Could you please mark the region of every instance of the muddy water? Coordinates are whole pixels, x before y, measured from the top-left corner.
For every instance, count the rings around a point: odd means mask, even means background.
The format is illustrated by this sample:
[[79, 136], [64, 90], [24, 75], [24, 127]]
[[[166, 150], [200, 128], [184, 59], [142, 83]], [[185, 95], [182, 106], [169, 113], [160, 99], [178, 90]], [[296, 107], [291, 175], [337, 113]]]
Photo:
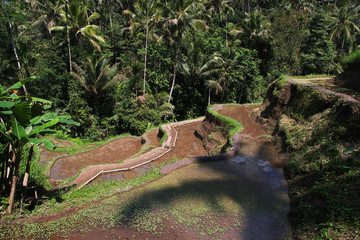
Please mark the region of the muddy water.
[[[227, 161], [205, 163], [200, 167], [205, 174], [209, 168], [227, 176], [222, 179], [233, 178], [237, 180], [233, 182], [229, 181], [234, 192], [229, 194], [236, 196], [234, 201], [240, 203], [247, 214], [237, 218], [243, 224], [238, 228], [230, 229], [225, 233], [224, 238], [235, 239], [267, 239], [271, 240], [284, 239], [291, 239], [291, 230], [288, 222], [287, 215], [289, 208], [288, 189], [281, 169], [273, 167], [268, 159], [261, 157], [252, 156], [245, 154], [240, 154]], [[220, 190], [217, 194], [222, 194]], [[236, 195], [240, 193], [240, 196]]]

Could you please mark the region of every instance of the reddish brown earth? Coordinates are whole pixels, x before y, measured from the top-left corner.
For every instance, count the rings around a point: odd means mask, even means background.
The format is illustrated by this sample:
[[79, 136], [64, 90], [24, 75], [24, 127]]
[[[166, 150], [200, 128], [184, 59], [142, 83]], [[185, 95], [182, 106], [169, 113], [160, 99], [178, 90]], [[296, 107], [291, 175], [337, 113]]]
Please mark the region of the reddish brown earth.
[[254, 120], [249, 117], [249, 113], [260, 107], [259, 105], [226, 105], [221, 109], [217, 110], [217, 112], [225, 116], [232, 118], [236, 120], [242, 124], [244, 128], [242, 132], [240, 133], [243, 135], [247, 135], [253, 137], [257, 137], [263, 135], [267, 134], [266, 133]]
[[[260, 106], [253, 106], [255, 105], [243, 106], [233, 105], [235, 106], [224, 106], [218, 112], [224, 115], [235, 119], [239, 121], [243, 124], [244, 130], [239, 134], [237, 139], [241, 142], [239, 156], [273, 162], [276, 166], [278, 162], [275, 150], [270, 140], [262, 137], [266, 133], [257, 125], [253, 119], [249, 118], [249, 113]], [[164, 223], [160, 237], [155, 236], [149, 232], [145, 231], [139, 231], [124, 224], [120, 224], [115, 227], [106, 230], [92, 229], [88, 232], [72, 232], [58, 238], [63, 239], [67, 238], [74, 239], [93, 239], [116, 238], [121, 237], [121, 239], [197, 239], [198, 233], [178, 223], [178, 220], [170, 216]], [[169, 153], [157, 160], [156, 162], [162, 162], [184, 157], [186, 159], [172, 164], [172, 170], [191, 164], [193, 157], [200, 156], [205, 156], [206, 152], [201, 143], [194, 135], [194, 131], [200, 123], [195, 123], [176, 127], [178, 137], [175, 148]], [[250, 229], [255, 236], [265, 239], [273, 239], [271, 234], [278, 234], [280, 226], [272, 226], [273, 220], [266, 216], [262, 216], [260, 212], [256, 216], [249, 216], [250, 219], [243, 219], [244, 222], [250, 221]], [[248, 239], [239, 236], [240, 232], [237, 230], [227, 232], [222, 237], [229, 239]], [[231, 223], [230, 219], [219, 217], [214, 220], [220, 226], [225, 226]], [[231, 168], [238, 168], [233, 165], [219, 167], [231, 172], [235, 170]], [[266, 228], [271, 225], [270, 230], [257, 234], [260, 228]], [[200, 168], [196, 178], [202, 179], [201, 174]], [[153, 208], [149, 212], [155, 212], [159, 209]], [[111, 175], [116, 177], [116, 174]]]
[[234, 105], [232, 106], [227, 106], [217, 111], [222, 115], [233, 118], [242, 124], [244, 129], [240, 133], [237, 137], [238, 141], [240, 141], [240, 148], [239, 150], [240, 154], [246, 153], [246, 155], [260, 159], [266, 159], [270, 162], [272, 166], [278, 167], [282, 167], [282, 163], [278, 157], [275, 149], [270, 139], [266, 138], [267, 132], [258, 124], [250, 117], [251, 113], [259, 109], [260, 105]]
[[[270, 141], [264, 135], [267, 133], [249, 117], [249, 113], [259, 107], [254, 105], [244, 106], [225, 106], [217, 111], [226, 116], [233, 118], [242, 123], [244, 129], [236, 138], [240, 143], [240, 156], [250, 157], [270, 161], [272, 165], [279, 166], [281, 165], [277, 159], [275, 150]], [[178, 158], [188, 158], [206, 155], [205, 151], [202, 147], [200, 142], [192, 134], [199, 123], [175, 127], [179, 133], [175, 148], [168, 154], [160, 158], [158, 162], [162, 162]], [[88, 232], [83, 233], [77, 232], [72, 232], [58, 239], [70, 238], [73, 239], [100, 239], [112, 237], [127, 239], [154, 239], [155, 237], [149, 233], [144, 232], [140, 235], [136, 229], [132, 229], [123, 224], [107, 230], [92, 229]], [[196, 239], [196, 233], [182, 229], [174, 229], [166, 227], [168, 233], [161, 236], [161, 239]], [[158, 140], [155, 133], [149, 133], [148, 137], [152, 143], [151, 145]], [[165, 226], [172, 226], [176, 224], [176, 219], [169, 218]], [[226, 235], [226, 239], [238, 239], [237, 235]], [[265, 218], [256, 222], [261, 225], [267, 221]], [[224, 223], [224, 219], [218, 218], [215, 220], [220, 224]], [[63, 166], [68, 171], [72, 168], [71, 164]], [[78, 210], [74, 210], [69, 212], [63, 213], [58, 216], [65, 215]], [[181, 165], [183, 161], [180, 161], [171, 165]], [[271, 236], [267, 235], [263, 239], [271, 239]], [[91, 150], [86, 154], [91, 155]], [[149, 211], [156, 211], [156, 209], [152, 209]]]
[[[153, 235], [149, 232], [144, 231], [140, 233], [137, 229], [134, 229], [125, 224], [118, 224], [114, 227], [105, 230], [101, 229], [90, 229], [86, 232], [70, 232], [65, 235], [60, 235], [52, 236], [51, 239], [101, 239], [110, 238], [133, 239], [194, 239], [198, 238], [198, 233], [191, 230], [191, 228], [183, 226], [177, 222], [178, 220], [170, 216], [164, 226], [164, 233], [159, 237]], [[262, 137], [265, 133], [255, 121], [248, 117], [250, 112], [259, 106], [235, 106], [224, 106], [218, 111], [222, 114], [242, 122], [245, 130], [236, 138], [241, 141], [240, 148], [240, 155], [265, 160], [276, 159], [276, 155], [268, 139]], [[198, 122], [175, 127], [178, 132], [178, 136], [174, 149], [162, 157], [156, 160], [156, 163], [166, 162], [175, 159], [193, 159], [195, 157], [208, 155], [207, 154], [201, 143], [194, 135], [195, 130], [201, 122]], [[107, 159], [116, 159], [120, 153], [108, 146], [109, 144], [115, 148], [121, 146], [120, 150], [128, 149], [121, 144], [127, 146], [131, 140], [137, 140], [134, 145], [140, 148], [139, 143], [140, 139], [132, 139], [126, 138], [125, 141], [116, 140], [99, 148], [77, 155], [81, 155], [83, 159], [93, 159], [94, 163], [99, 163], [99, 159], [104, 157], [98, 154], [106, 152]], [[33, 222], [42, 222], [57, 219], [75, 213], [79, 210], [94, 204], [103, 204], [99, 201], [95, 203], [89, 203], [76, 209], [72, 209], [52, 216], [45, 216], [41, 218], [33, 220]], [[259, 226], [272, 224], [272, 220], [265, 217], [253, 216], [249, 221], [254, 228], [249, 230], [256, 233]], [[212, 171], [205, 168], [199, 168], [191, 174], [191, 179], [195, 178], [201, 182], [207, 178], [211, 178]], [[235, 173], [235, 168], [241, 169], [243, 165], [236, 165], [228, 164], [223, 166], [221, 161], [216, 166], [224, 171], [229, 171], [230, 175]], [[240, 236], [240, 230], [236, 230], [227, 232], [223, 235], [224, 239], [245, 239]], [[213, 220], [221, 226], [231, 225], [229, 218], [218, 217]], [[68, 172], [72, 170], [75, 160], [68, 160], [68, 162], [62, 166], [61, 171]], [[151, 144], [158, 143], [157, 132], [155, 131], [148, 134]], [[266, 232], [259, 236], [263, 239], [271, 239], [271, 232]], [[171, 164], [180, 167], [190, 164], [191, 161], [183, 165], [184, 160]], [[229, 195], [235, 194], [230, 183], [226, 193]], [[180, 169], [187, 176], [187, 167]], [[153, 208], [148, 211], [155, 212], [159, 209]], [[99, 155], [95, 158], [92, 156], [95, 152]], [[278, 231], [277, 227], [273, 227], [273, 231]], [[211, 188], [206, 187], [207, 191], [211, 192]], [[215, 196], [216, 198], [216, 192], [211, 193]], [[177, 169], [178, 167], [173, 168], [173, 170]], [[206, 222], [206, 218], [202, 219]], [[119, 194], [120, 199], [122, 194]], [[136, 147], [132, 149], [135, 151]]]
[[147, 134], [147, 136], [150, 142], [149, 144], [157, 147], [160, 146], [160, 141], [158, 140], [160, 140], [157, 135], [159, 131], [160, 130], [156, 129], [151, 131]]
[[60, 179], [64, 179], [75, 176], [81, 168], [86, 166], [93, 165], [109, 163], [116, 163], [124, 160], [132, 156], [141, 150], [141, 139], [133, 137], [127, 137], [125, 138], [121, 138], [114, 140], [111, 142], [92, 150], [85, 152], [58, 158], [51, 168], [50, 178], [55, 180]]
[[[194, 157], [207, 155], [207, 154], [203, 147], [201, 142], [194, 136], [195, 129], [202, 123], [200, 122], [192, 123], [175, 127], [178, 133], [176, 143], [174, 148], [169, 152], [152, 163], [143, 166], [133, 170], [124, 172], [111, 173], [102, 175], [93, 182], [96, 183], [105, 180], [127, 180], [135, 177], [147, 171], [151, 168], [158, 166], [163, 163], [176, 159], [192, 158]], [[181, 164], [180, 162], [174, 164], [177, 165]], [[148, 137], [151, 139], [151, 136]]]

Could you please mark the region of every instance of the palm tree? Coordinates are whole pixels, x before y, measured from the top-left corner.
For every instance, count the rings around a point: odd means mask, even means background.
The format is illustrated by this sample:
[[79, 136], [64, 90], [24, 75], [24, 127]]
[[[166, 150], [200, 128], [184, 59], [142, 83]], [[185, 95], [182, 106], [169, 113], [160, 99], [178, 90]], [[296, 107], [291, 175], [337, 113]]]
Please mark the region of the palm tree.
[[250, 13], [246, 13], [246, 18], [240, 23], [238, 27], [231, 30], [231, 33], [238, 35], [241, 39], [245, 39], [245, 41], [249, 46], [253, 48], [253, 49], [258, 47], [256, 46], [263, 41], [270, 38], [270, 26], [271, 24], [269, 20], [263, 15], [261, 11], [256, 10], [256, 11]]
[[110, 67], [109, 60], [109, 55], [102, 55], [98, 57], [95, 53], [91, 56], [87, 57], [87, 60], [85, 64], [85, 68], [81, 68], [79, 65], [74, 62], [71, 62], [76, 72], [71, 72], [71, 74], [81, 85], [85, 90], [91, 97], [97, 110], [101, 107], [101, 98], [108, 89], [117, 82], [121, 80], [125, 79], [125, 76], [118, 71], [118, 63]]
[[99, 33], [98, 35], [99, 27], [93, 24], [88, 24], [93, 20], [97, 19], [101, 16], [95, 12], [88, 17], [88, 7], [84, 4], [83, 4], [78, 0], [70, 0], [70, 4], [67, 0], [65, 0], [65, 9], [61, 9], [61, 19], [65, 26], [56, 26], [50, 27], [49, 31], [66, 31], [69, 56], [70, 71], [72, 71], [71, 51], [70, 46], [70, 30], [72, 35], [78, 42], [82, 36], [89, 40], [92, 45], [99, 51], [101, 50], [99, 43], [104, 43], [105, 41], [103, 37]]
[[246, 17], [243, 21], [229, 32], [234, 36], [247, 48], [258, 51], [258, 58], [263, 60], [260, 66], [263, 75], [267, 72], [267, 68], [268, 64], [271, 64], [272, 54], [271, 39], [271, 29], [270, 31], [271, 24], [270, 20], [260, 11], [256, 10], [256, 11], [249, 13], [245, 13]]
[[213, 19], [216, 15], [217, 14], [219, 14], [219, 21], [222, 22], [224, 21], [225, 23], [225, 36], [227, 42], [227, 29], [228, 23], [227, 18], [228, 14], [234, 15], [234, 9], [228, 4], [233, 2], [233, 0], [205, 0], [206, 7], [214, 14], [212, 15]]
[[346, 42], [352, 38], [352, 33], [355, 32], [360, 33], [360, 30], [356, 23], [360, 17], [359, 11], [360, 7], [359, 5], [351, 4], [346, 1], [343, 6], [339, 9], [335, 4], [333, 7], [334, 11], [331, 18], [335, 22], [330, 38], [331, 41], [334, 41], [335, 44], [334, 49], [334, 54], [337, 46], [337, 40], [341, 42], [341, 50], [343, 51]]
[[205, 83], [205, 84], [208, 89], [208, 105], [212, 104], [211, 103], [211, 90], [215, 90], [216, 95], [219, 91], [223, 91], [222, 90], [220, 83], [214, 80], [207, 80]]
[[172, 83], [169, 95], [168, 101], [170, 103], [174, 87], [179, 62], [179, 52], [181, 43], [185, 40], [184, 31], [186, 27], [191, 27], [195, 29], [200, 29], [207, 30], [205, 21], [198, 19], [199, 16], [205, 12], [205, 8], [203, 4], [198, 1], [186, 0], [176, 0], [174, 1], [170, 1], [165, 4], [160, 4], [164, 8], [165, 18], [163, 26], [163, 31], [162, 38], [167, 42], [169, 47], [174, 45], [175, 51], [174, 67], [173, 78]]
[[40, 23], [44, 23], [46, 26], [48, 30], [50, 36], [52, 36], [51, 33], [50, 29], [55, 26], [59, 19], [60, 19], [61, 11], [64, 7], [63, 0], [57, 0], [53, 1], [49, 0], [45, 0], [43, 4], [41, 1], [34, 1], [36, 5], [36, 11], [40, 13], [41, 14], [38, 18], [32, 25], [36, 25]]
[[217, 52], [216, 52], [211, 55], [205, 55], [202, 51], [202, 47], [199, 40], [195, 40], [195, 42], [188, 45], [188, 50], [185, 59], [179, 64], [180, 72], [186, 76], [186, 77], [192, 81], [194, 93], [193, 94], [192, 105], [194, 106], [195, 102], [196, 90], [196, 86], [202, 82], [200, 81], [212, 81], [208, 78], [216, 77], [223, 69], [224, 62]]
[[[133, 85], [134, 85], [136, 98], [137, 96], [138, 98], [138, 86], [141, 85], [141, 80], [139, 80], [141, 77], [143, 66], [142, 62], [136, 61], [126, 67], [125, 70], [126, 78], [130, 80], [130, 84]], [[139, 82], [140, 84], [137, 83]], [[143, 95], [145, 95], [144, 93]]]
[[157, 93], [154, 95], [155, 103], [156, 104], [155, 109], [159, 112], [160, 116], [164, 117], [165, 120], [167, 117], [171, 117], [175, 115], [174, 114], [173, 112], [175, 107], [170, 103], [167, 100], [169, 96], [169, 95], [167, 92], [163, 91], [158, 93]]
[[132, 35], [140, 28], [145, 28], [145, 56], [144, 63], [143, 84], [143, 94], [145, 94], [146, 69], [147, 67], [148, 44], [149, 36], [149, 30], [154, 27], [156, 23], [160, 20], [160, 12], [158, 6], [155, 1], [142, 0], [134, 3], [134, 13], [129, 10], [125, 10], [124, 13], [129, 15], [131, 17], [129, 29]]

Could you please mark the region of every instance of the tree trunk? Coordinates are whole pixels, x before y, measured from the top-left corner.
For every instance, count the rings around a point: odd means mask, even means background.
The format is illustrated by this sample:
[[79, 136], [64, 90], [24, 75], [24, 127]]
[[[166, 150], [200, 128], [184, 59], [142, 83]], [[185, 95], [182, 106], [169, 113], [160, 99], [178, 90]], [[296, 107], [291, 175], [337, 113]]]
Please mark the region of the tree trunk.
[[175, 64], [174, 65], [174, 73], [172, 83], [171, 89], [169, 95], [168, 103], [170, 103], [174, 87], [175, 83], [176, 75], [177, 71], [178, 59], [178, 53], [179, 49], [178, 48], [178, 43], [176, 46]]
[[145, 96], [145, 89], [146, 85], [145, 83], [146, 79], [146, 75], [147, 61], [148, 45], [148, 34], [149, 30], [148, 21], [148, 17], [146, 14], [146, 37], [145, 48], [145, 52], [144, 69], [143, 86], [143, 93]]
[[11, 147], [10, 143], [5, 150], [3, 156], [2, 160], [0, 184], [0, 194], [3, 193], [4, 193], [7, 183], [6, 178], [7, 163], [10, 157], [10, 152], [11, 150], [10, 145]]
[[344, 48], [346, 35], [344, 34], [343, 40], [342, 43], [341, 50], [343, 51]]
[[68, 3], [66, 0], [65, 12], [66, 10], [66, 35], [68, 48], [69, 64], [69, 71], [72, 72], [72, 65], [71, 54], [70, 41], [70, 37], [68, 23]]
[[15, 199], [16, 185], [19, 177], [19, 166], [21, 157], [19, 153], [15, 152], [18, 151], [14, 149], [15, 162], [13, 166], [15, 172], [12, 177], [11, 185], [11, 189], [9, 199], [9, 205], [7, 209], [7, 214], [10, 215], [11, 215], [14, 204]]
[[245, 84], [246, 77], [244, 77], [243, 83], [241, 89], [239, 99], [239, 104], [241, 104], [241, 101], [244, 88]]
[[109, 0], [106, 0], [105, 3], [109, 17], [110, 28], [112, 29], [112, 25], [113, 27], [112, 22], [112, 17], [109, 5]]
[[226, 28], [225, 37], [226, 41], [225, 44], [227, 48], [228, 45], [228, 23], [226, 19]]
[[[16, 49], [15, 41], [14, 40], [13, 27], [12, 22], [9, 21], [8, 23], [9, 25], [11, 41], [12, 46], [17, 63], [18, 68], [20, 72], [22, 79], [24, 79], [24, 74], [22, 72], [21, 65]], [[22, 86], [24, 91], [25, 96], [27, 95], [27, 91], [25, 85]], [[3, 8], [4, 11], [6, 15], [7, 19], [9, 19], [9, 17], [5, 8]]]
[[7, 194], [10, 192], [11, 180], [11, 179], [13, 175], [13, 167], [15, 159], [15, 156], [13, 151], [12, 150], [12, 146], [10, 143], [9, 146], [8, 158], [6, 162], [6, 171], [5, 182], [5, 186], [4, 193]]
[[208, 94], [208, 106], [209, 106], [211, 102], [210, 97], [211, 91], [209, 87]]
[[23, 184], [22, 189], [23, 187], [20, 209], [20, 214], [22, 213], [23, 203], [26, 197], [28, 182], [29, 177], [30, 173], [31, 161], [33, 154], [33, 144], [31, 144], [31, 146], [29, 150], [28, 160], [27, 163], [26, 170], [23, 181]]
[[[332, 56], [331, 57], [331, 62], [332, 64], [335, 55], [336, 49], [336, 43], [334, 43], [334, 47]], [[327, 74], [329, 75], [330, 71], [330, 67], [329, 66]]]

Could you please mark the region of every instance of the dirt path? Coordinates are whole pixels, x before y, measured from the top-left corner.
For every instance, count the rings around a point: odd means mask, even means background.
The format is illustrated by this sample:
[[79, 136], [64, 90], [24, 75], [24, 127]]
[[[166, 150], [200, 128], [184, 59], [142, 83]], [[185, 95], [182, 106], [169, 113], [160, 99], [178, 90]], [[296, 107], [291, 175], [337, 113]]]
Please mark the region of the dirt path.
[[[308, 82], [319, 80], [330, 79], [332, 78], [327, 78], [323, 77], [325, 78], [299, 78], [295, 79], [289, 78], [286, 79], [289, 83], [301, 85], [313, 88], [320, 91], [321, 92], [327, 94], [332, 94], [343, 97], [344, 99], [348, 101], [360, 103], [360, 101], [359, 101], [352, 97], [346, 94], [333, 91], [326, 88], [321, 87], [312, 85], [312, 84], [301, 82], [299, 82], [299, 80], [305, 80]], [[297, 79], [298, 81], [296, 81]]]

